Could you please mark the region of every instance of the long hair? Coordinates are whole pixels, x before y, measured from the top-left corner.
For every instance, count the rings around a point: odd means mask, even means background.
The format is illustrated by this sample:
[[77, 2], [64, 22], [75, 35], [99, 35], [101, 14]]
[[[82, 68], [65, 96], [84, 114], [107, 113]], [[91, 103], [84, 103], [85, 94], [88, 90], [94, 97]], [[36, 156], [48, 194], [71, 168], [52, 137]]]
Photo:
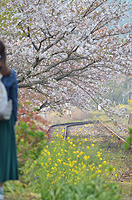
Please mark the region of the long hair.
[[4, 76], [8, 76], [10, 74], [10, 70], [6, 65], [6, 58], [5, 47], [4, 43], [0, 40], [0, 73]]

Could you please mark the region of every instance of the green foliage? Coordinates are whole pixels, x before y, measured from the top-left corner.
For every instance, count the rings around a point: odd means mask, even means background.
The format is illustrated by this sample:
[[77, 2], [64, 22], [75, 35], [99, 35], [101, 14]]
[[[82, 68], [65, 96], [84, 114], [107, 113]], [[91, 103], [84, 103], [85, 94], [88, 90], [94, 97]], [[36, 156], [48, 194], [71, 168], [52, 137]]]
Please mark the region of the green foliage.
[[123, 144], [124, 149], [127, 150], [131, 148], [132, 142], [132, 128], [129, 128], [129, 132], [130, 136], [127, 138], [126, 143]]
[[23, 168], [27, 160], [34, 160], [38, 158], [41, 152], [41, 151], [47, 143], [47, 137], [46, 133], [43, 132], [35, 129], [34, 125], [29, 125], [28, 122], [21, 121], [17, 126], [16, 124], [16, 136], [17, 146], [18, 154], [19, 166], [21, 174], [23, 174]]
[[30, 199], [35, 200], [39, 200], [40, 198], [40, 194], [33, 193], [33, 192], [24, 187], [22, 182], [20, 181], [6, 181], [4, 185], [5, 199], [10, 200], [32, 200]]
[[89, 179], [83, 183], [81, 182], [76, 185], [74, 184], [66, 184], [66, 182], [62, 182], [62, 184], [58, 185], [60, 184], [54, 185], [54, 187], [53, 188], [49, 190], [48, 196], [45, 195], [45, 193], [43, 193], [42, 198], [44, 200], [63, 200], [61, 199], [70, 200], [110, 200], [118, 200], [120, 199], [120, 195], [117, 191], [117, 187], [116, 184], [112, 183], [105, 183], [105, 181], [101, 178], [96, 175], [93, 179], [89, 180]]
[[37, 111], [39, 109], [36, 107], [35, 106], [34, 111]]

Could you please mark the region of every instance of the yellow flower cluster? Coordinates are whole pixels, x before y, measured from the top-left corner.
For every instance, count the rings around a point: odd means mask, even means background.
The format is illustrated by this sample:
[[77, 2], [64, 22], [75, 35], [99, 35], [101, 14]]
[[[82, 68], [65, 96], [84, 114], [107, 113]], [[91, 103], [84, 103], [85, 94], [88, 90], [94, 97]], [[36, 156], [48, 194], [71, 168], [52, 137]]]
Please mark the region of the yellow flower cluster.
[[[108, 166], [105, 160], [103, 160], [102, 155], [102, 149], [99, 151], [94, 150], [95, 145], [94, 142], [89, 146], [84, 147], [83, 143], [84, 141], [86, 146], [86, 143], [87, 139], [83, 139], [83, 142], [78, 142], [78, 140], [75, 141], [69, 137], [65, 140], [61, 139], [64, 138], [57, 133], [56, 136], [57, 139], [55, 141], [51, 141], [49, 145], [46, 146], [38, 160], [34, 162], [35, 163], [31, 165], [30, 170], [34, 165], [38, 169], [35, 174], [35, 176], [40, 176], [43, 181], [44, 185], [48, 184], [50, 180], [50, 185], [52, 188], [52, 184], [55, 184], [60, 181], [64, 180], [68, 183], [77, 184], [77, 182], [81, 180], [86, 181], [90, 178], [93, 173], [99, 176], [103, 173], [108, 177], [109, 173], [107, 167]], [[27, 174], [29, 171], [28, 169]], [[116, 173], [115, 176], [117, 176]], [[63, 128], [62, 131], [64, 130]]]

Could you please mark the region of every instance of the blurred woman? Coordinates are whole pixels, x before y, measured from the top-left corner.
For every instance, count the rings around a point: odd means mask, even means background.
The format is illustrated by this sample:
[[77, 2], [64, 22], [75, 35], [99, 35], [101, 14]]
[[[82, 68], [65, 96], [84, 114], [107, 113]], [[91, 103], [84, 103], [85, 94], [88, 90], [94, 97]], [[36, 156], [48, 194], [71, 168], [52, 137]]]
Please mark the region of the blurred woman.
[[0, 40], [0, 74], [2, 75], [2, 79], [1, 80], [5, 86], [7, 92], [8, 98], [8, 100], [12, 99], [12, 112], [11, 116], [9, 120], [0, 120], [0, 199], [4, 199], [4, 192], [3, 185], [4, 187], [4, 182], [8, 180], [18, 180], [18, 168], [17, 159], [16, 146], [15, 133], [14, 126], [17, 119], [18, 96], [18, 92], [17, 79], [16, 75], [13, 69], [9, 69], [6, 64], [6, 58], [5, 47], [4, 43]]

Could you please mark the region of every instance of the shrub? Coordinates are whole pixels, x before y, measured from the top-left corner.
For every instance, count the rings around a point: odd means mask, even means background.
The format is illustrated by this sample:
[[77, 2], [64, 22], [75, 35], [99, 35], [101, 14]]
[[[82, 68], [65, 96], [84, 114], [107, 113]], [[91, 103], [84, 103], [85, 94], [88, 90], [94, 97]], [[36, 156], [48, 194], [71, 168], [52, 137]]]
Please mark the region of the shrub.
[[42, 150], [47, 143], [47, 133], [37, 130], [35, 130], [33, 126], [32, 129], [27, 122], [22, 121], [17, 125], [16, 126], [16, 140], [17, 144], [18, 158], [20, 174], [22, 175], [23, 173], [23, 168], [27, 160], [32, 160], [32, 161], [38, 158]]
[[47, 122], [28, 107], [20, 105], [19, 104], [18, 117], [18, 122], [16, 126], [16, 138], [18, 155], [19, 167], [20, 172], [21, 176], [23, 174], [23, 170], [26, 162], [28, 160], [32, 162], [38, 158], [42, 150], [46, 145], [49, 138], [49, 133], [47, 132], [48, 126]]

